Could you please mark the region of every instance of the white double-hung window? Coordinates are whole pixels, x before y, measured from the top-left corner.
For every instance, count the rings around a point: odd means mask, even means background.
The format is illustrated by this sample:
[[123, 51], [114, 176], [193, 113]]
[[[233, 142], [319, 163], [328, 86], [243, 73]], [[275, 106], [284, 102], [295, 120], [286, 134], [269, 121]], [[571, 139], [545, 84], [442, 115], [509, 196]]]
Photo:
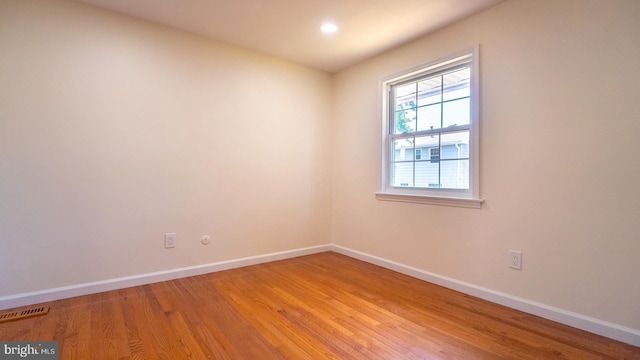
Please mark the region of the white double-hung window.
[[380, 200], [392, 200], [479, 208], [482, 203], [479, 194], [479, 120], [478, 47], [471, 50], [411, 70], [389, 79], [382, 81], [383, 125], [382, 188], [375, 196]]

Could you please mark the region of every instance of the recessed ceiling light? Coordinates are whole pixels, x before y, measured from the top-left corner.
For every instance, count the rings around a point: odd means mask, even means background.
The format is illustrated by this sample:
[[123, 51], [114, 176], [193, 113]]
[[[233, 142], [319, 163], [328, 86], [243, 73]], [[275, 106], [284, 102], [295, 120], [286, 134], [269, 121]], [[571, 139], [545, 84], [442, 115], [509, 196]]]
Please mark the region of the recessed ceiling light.
[[338, 28], [338, 27], [336, 24], [332, 23], [325, 23], [321, 25], [320, 30], [324, 33], [333, 33], [337, 32]]

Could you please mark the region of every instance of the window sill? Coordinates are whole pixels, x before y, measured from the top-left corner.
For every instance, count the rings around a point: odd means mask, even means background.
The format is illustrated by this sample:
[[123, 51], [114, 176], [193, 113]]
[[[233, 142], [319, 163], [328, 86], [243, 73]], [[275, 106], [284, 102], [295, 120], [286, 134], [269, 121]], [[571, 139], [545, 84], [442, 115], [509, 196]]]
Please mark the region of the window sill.
[[480, 209], [484, 201], [483, 199], [471, 199], [447, 197], [440, 197], [421, 195], [414, 195], [394, 193], [376, 192], [375, 195], [377, 200], [386, 201], [391, 201], [404, 202], [435, 205], [459, 207]]

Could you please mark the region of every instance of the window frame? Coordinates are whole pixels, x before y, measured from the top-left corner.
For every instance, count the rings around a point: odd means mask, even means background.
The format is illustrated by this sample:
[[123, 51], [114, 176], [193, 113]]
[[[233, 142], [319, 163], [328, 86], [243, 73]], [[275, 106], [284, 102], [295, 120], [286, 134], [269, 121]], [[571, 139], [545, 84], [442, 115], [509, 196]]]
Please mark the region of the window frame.
[[[381, 190], [375, 193], [378, 200], [395, 201], [476, 208], [481, 208], [484, 200], [480, 198], [480, 190], [479, 167], [480, 149], [479, 145], [480, 117], [479, 104], [480, 100], [479, 81], [479, 45], [421, 65], [386, 78], [380, 81], [382, 126], [382, 163]], [[390, 93], [392, 86], [430, 75], [434, 75], [468, 63], [471, 72], [470, 79], [470, 106], [469, 145], [469, 189], [419, 188], [394, 187], [392, 183], [393, 136], [393, 121], [392, 117], [395, 109], [390, 109], [391, 104]]]

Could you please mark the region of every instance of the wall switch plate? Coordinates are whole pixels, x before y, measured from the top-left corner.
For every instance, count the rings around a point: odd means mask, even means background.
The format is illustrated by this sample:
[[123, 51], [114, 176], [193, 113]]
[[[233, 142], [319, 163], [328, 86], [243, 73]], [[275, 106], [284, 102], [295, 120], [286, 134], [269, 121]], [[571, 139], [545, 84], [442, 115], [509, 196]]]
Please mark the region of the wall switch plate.
[[166, 233], [165, 236], [165, 248], [174, 248], [175, 246], [176, 233]]
[[509, 250], [508, 255], [508, 263], [509, 267], [514, 269], [521, 270], [522, 268], [522, 255], [521, 251], [511, 250]]

